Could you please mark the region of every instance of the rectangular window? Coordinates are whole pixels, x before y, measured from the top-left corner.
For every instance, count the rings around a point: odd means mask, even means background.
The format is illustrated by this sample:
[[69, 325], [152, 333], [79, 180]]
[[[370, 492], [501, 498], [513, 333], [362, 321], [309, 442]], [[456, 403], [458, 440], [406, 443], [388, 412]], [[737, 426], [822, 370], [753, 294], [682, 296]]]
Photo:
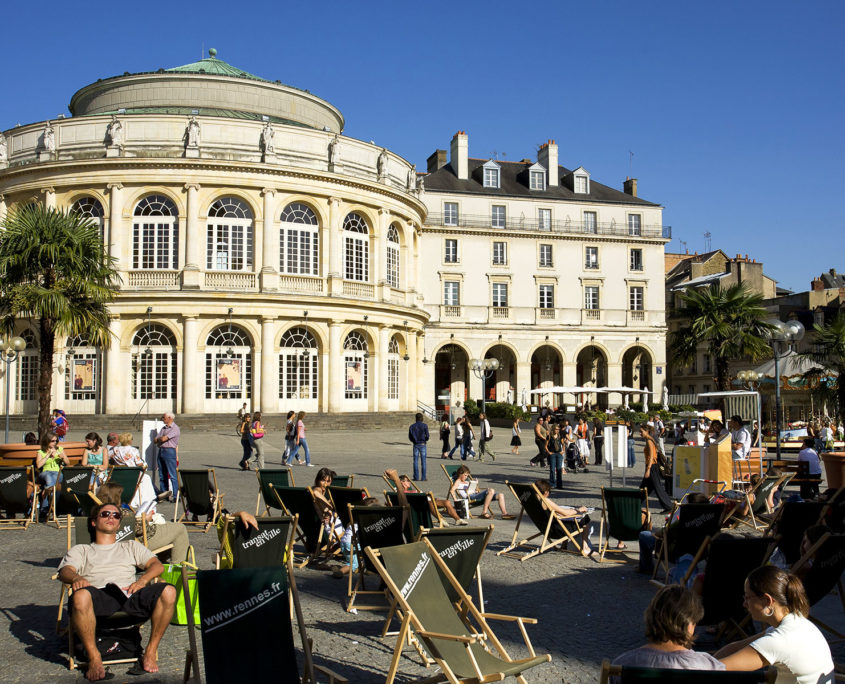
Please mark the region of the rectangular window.
[[584, 212], [584, 233], [597, 234], [597, 216], [596, 212]]
[[444, 242], [444, 263], [459, 263], [458, 254], [458, 243], [457, 239], [450, 239], [446, 238]]
[[554, 309], [554, 285], [548, 284], [541, 284], [539, 287], [539, 308], [544, 309]]
[[17, 388], [16, 399], [23, 401], [29, 401], [37, 399], [37, 389], [38, 375], [40, 364], [38, 354], [22, 354], [18, 357], [17, 370]]
[[496, 168], [484, 168], [483, 181], [483, 187], [498, 188], [500, 187], [499, 179], [500, 170]]
[[508, 287], [507, 283], [493, 283], [492, 288], [492, 303], [493, 307], [498, 307], [503, 308], [508, 306]]
[[368, 261], [369, 256], [368, 247], [368, 240], [355, 237], [351, 237], [347, 235], [345, 238], [345, 270], [344, 275], [347, 280], [368, 281]]
[[133, 254], [132, 265], [133, 269], [176, 269], [178, 254], [178, 233], [175, 225], [171, 223], [134, 223], [133, 228]]
[[492, 207], [491, 222], [493, 227], [498, 228], [506, 228], [506, 213], [505, 206], [493, 205]]
[[539, 244], [539, 267], [553, 267], [553, 244]]
[[386, 277], [387, 283], [391, 288], [399, 288], [399, 247], [388, 245], [386, 256], [386, 264], [387, 270]]
[[599, 310], [599, 286], [585, 286], [584, 293], [585, 291], [585, 309], [592, 310]]
[[582, 175], [575, 176], [574, 191], [580, 194], [585, 194], [588, 192], [587, 187], [587, 177]]
[[460, 281], [444, 281], [444, 300], [443, 302], [445, 306], [460, 306]]
[[644, 288], [641, 286], [632, 286], [629, 290], [629, 309], [632, 311], [642, 311], [644, 308]]
[[551, 209], [538, 209], [538, 230], [549, 231], [551, 230]]
[[707, 384], [704, 384], [703, 387], [703, 392], [705, 392], [706, 393], [711, 391], [711, 385]]
[[319, 275], [318, 268], [318, 245], [319, 235], [316, 230], [312, 230], [292, 228], [283, 228], [280, 232], [280, 270], [284, 273], [306, 275]]
[[585, 249], [585, 269], [599, 269], [598, 246], [587, 246]]
[[707, 373], [711, 372], [712, 363], [710, 354], [705, 354], [703, 357], [703, 371]]
[[458, 204], [453, 202], [444, 202], [444, 225], [449, 226], [458, 226]]
[[632, 214], [628, 216], [628, 234], [631, 236], [641, 236], [641, 215]]
[[696, 388], [694, 384], [689, 384], [688, 387], [689, 394], [696, 394]]
[[630, 250], [630, 271], [643, 271], [643, 262], [642, 249], [636, 248]]
[[507, 265], [507, 243], [500, 241], [493, 241], [493, 250], [492, 261], [493, 265]]
[[388, 358], [388, 399], [399, 399], [399, 358]]
[[542, 171], [530, 171], [530, 190], [545, 190], [545, 173]]

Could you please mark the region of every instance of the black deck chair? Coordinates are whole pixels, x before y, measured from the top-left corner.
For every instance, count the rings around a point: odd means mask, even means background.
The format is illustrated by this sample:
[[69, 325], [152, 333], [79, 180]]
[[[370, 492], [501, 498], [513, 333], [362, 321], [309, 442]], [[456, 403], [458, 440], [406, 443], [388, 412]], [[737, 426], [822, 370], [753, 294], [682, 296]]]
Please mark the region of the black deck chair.
[[602, 510], [599, 539], [600, 562], [604, 561], [605, 554], [611, 552], [625, 552], [625, 548], [618, 549], [610, 547], [610, 536], [621, 542], [632, 541], [638, 541], [639, 534], [650, 521], [647, 492], [644, 488], [612, 488], [602, 487]]
[[377, 573], [376, 568], [362, 550], [368, 546], [379, 548], [401, 545], [406, 542], [403, 532], [403, 514], [407, 516], [407, 509], [399, 506], [350, 506], [349, 513], [353, 526], [351, 552], [356, 554], [358, 562], [357, 571], [348, 573], [347, 601], [346, 612], [354, 609], [367, 610], [387, 610], [391, 607], [386, 604], [355, 605], [356, 598], [360, 595], [380, 595], [386, 598], [385, 589], [367, 590], [365, 583], [366, 572]]
[[783, 554], [787, 564], [792, 565], [800, 559], [800, 546], [806, 529], [816, 524], [820, 519], [828, 504], [820, 502], [783, 502], [765, 535], [770, 537], [779, 536], [778, 547]]
[[113, 466], [108, 476], [107, 482], [120, 485], [124, 488], [121, 497], [121, 503], [130, 507], [140, 485], [141, 478], [145, 471], [143, 467], [139, 466]]
[[[447, 489], [447, 497], [452, 485], [456, 478], [458, 469], [464, 464], [459, 463], [453, 464], [440, 463], [441, 467], [449, 481], [449, 489]], [[455, 502], [462, 502], [468, 505], [467, 512], [467, 517], [471, 517], [469, 511], [472, 507], [483, 506], [484, 502], [481, 500], [474, 501], [469, 499], [456, 499], [452, 497]], [[469, 480], [477, 479], [474, 476], [470, 475]]]
[[261, 515], [266, 516], [271, 514], [271, 509], [278, 510], [278, 503], [269, 486], [272, 483], [274, 487], [291, 487], [295, 486], [293, 474], [291, 468], [277, 468], [273, 469], [261, 469], [255, 470], [259, 485], [259, 490], [256, 505], [255, 515], [258, 517], [262, 500], [266, 510]]
[[371, 496], [366, 488], [356, 488], [341, 486], [335, 486], [333, 478], [332, 483], [328, 488], [328, 498], [332, 505], [344, 528], [347, 528], [350, 522], [348, 506], [351, 505], [355, 506], [363, 504], [363, 500]]
[[[37, 494], [38, 488], [35, 483], [34, 466], [2, 466], [0, 470], [0, 509], [6, 517], [0, 521], [0, 529], [27, 529], [29, 525], [37, 520]], [[17, 518], [17, 514], [22, 514], [23, 518]]]
[[845, 533], [845, 494], [845, 488], [840, 488], [833, 491], [831, 496], [827, 498], [827, 506], [824, 512], [822, 522], [828, 526], [834, 534], [840, 534]]
[[242, 525], [238, 519], [230, 516], [226, 520], [223, 531], [221, 546], [217, 555], [216, 568], [249, 568], [286, 565], [289, 557], [297, 522], [297, 516], [290, 516], [257, 518], [258, 529]]
[[268, 482], [268, 488], [275, 498], [277, 503], [275, 507], [281, 509], [286, 516], [297, 516], [298, 523], [294, 540], [302, 545], [305, 552], [294, 558], [294, 567], [301, 568], [314, 560], [322, 553], [327, 556], [332, 554], [332, 540], [326, 537], [322, 520], [318, 514], [313, 493], [309, 487], [278, 487]]
[[[200, 608], [200, 626], [206, 676], [204, 680], [210, 684], [246, 681], [287, 681], [316, 682], [315, 670], [328, 677], [329, 684], [344, 684], [348, 681], [331, 671], [313, 664], [311, 641], [307, 635], [293, 573], [285, 565], [224, 570], [196, 570], [183, 563], [183, 597], [189, 596], [189, 580], [196, 579]], [[192, 684], [202, 684], [193, 608], [185, 598], [190, 648], [187, 653], [183, 680]], [[301, 676], [297, 660], [290, 614], [295, 614], [303, 650], [304, 662]], [[252, 654], [256, 657], [236, 657], [236, 654]]]
[[[203, 527], [202, 531], [206, 532], [215, 525], [222, 509], [222, 501], [225, 495], [219, 491], [214, 468], [189, 470], [185, 469], [178, 470], [179, 484], [179, 493], [174, 512], [174, 522], [182, 522], [190, 530], [192, 526]], [[179, 511], [179, 501], [181, 501], [184, 509], [182, 515], [177, 519]], [[206, 521], [198, 520], [199, 516], [206, 516]], [[197, 520], [188, 519], [189, 515]]]
[[332, 487], [353, 487], [354, 474], [347, 475], [334, 475], [332, 478]]
[[50, 521], [61, 527], [61, 517], [69, 515], [76, 516], [87, 513], [91, 509], [94, 502], [88, 495], [91, 490], [91, 480], [94, 469], [88, 466], [68, 466], [62, 469], [62, 480], [59, 487], [54, 488], [53, 500], [51, 507]]
[[[561, 519], [545, 505], [542, 495], [533, 483], [515, 483], [505, 480], [507, 485], [521, 506], [511, 542], [507, 547], [497, 552], [497, 556], [505, 555], [524, 561], [551, 549], [567, 545], [568, 549], [580, 553], [581, 549], [580, 537], [582, 530], [579, 521], [584, 516], [568, 519]], [[524, 517], [528, 519], [536, 530], [533, 534], [517, 542]], [[540, 538], [539, 544], [533, 540]]]
[[600, 676], [600, 684], [608, 684], [610, 677], [615, 677], [615, 681], [621, 684], [634, 684], [642, 682], [661, 682], [667, 684], [708, 684], [712, 682], [716, 684], [774, 684], [777, 677], [777, 669], [771, 666], [766, 668], [749, 672], [650, 668], [627, 666], [611, 665], [609, 660], [603, 660]]
[[[665, 572], [664, 583], [668, 581], [671, 563], [676, 563], [681, 556], [688, 554], [695, 556], [705, 541], [719, 533], [721, 523], [726, 507], [722, 504], [697, 504], [687, 503], [677, 506], [678, 518], [676, 524], [667, 524], [663, 529], [663, 536], [658, 542], [656, 549], [658, 559], [652, 577], [653, 581], [662, 565]], [[674, 519], [674, 510], [669, 519]]]
[[[432, 515], [432, 506], [436, 512], [438, 508], [433, 504], [434, 500], [433, 493], [407, 492], [405, 496], [409, 507], [409, 513], [405, 527], [405, 536], [408, 541], [414, 541], [418, 539], [421, 531], [444, 526], [438, 511], [436, 518]], [[386, 504], [390, 506], [399, 506], [400, 503], [398, 492], [383, 490]]]
[[[802, 579], [810, 606], [812, 607], [826, 596], [833, 590], [837, 588], [841, 604], [845, 610], [845, 588], [842, 581], [842, 576], [845, 571], [845, 534], [839, 534], [833, 535], [826, 533], [810, 548], [804, 556], [791, 567], [791, 572], [796, 573], [808, 564], [812, 558], [812, 563]], [[845, 639], [845, 635], [832, 627], [811, 615], [809, 619], [833, 634], [839, 639]]]
[[[394, 491], [396, 491], [396, 486], [392, 479], [384, 474], [382, 474], [382, 478], [390, 487]], [[409, 479], [412, 487], [415, 492], [420, 492], [422, 491], [418, 485]]]

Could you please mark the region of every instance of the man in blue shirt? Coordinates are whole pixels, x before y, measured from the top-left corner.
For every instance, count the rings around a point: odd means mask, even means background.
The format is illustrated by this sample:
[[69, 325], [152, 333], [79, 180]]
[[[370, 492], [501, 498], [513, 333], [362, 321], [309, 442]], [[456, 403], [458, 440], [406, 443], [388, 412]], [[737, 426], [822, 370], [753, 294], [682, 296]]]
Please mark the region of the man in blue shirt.
[[409, 440], [413, 446], [413, 479], [416, 481], [423, 481], [427, 480], [426, 473], [426, 468], [427, 448], [426, 444], [430, 437], [428, 427], [424, 420], [423, 413], [417, 413], [415, 417], [416, 421], [409, 428], [408, 434]]

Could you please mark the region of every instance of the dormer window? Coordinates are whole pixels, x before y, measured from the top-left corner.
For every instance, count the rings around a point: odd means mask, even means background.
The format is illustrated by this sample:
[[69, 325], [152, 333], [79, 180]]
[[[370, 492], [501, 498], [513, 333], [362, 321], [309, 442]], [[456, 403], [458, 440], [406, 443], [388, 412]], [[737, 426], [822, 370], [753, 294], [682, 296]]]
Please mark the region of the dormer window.
[[582, 167], [580, 167], [573, 172], [573, 189], [576, 194], [590, 194], [590, 177], [588, 172]]
[[491, 160], [483, 165], [483, 187], [488, 188], [500, 188], [500, 168], [498, 164]]
[[533, 191], [544, 191], [546, 188], [546, 173], [545, 168], [538, 164], [534, 164], [529, 169], [529, 188]]

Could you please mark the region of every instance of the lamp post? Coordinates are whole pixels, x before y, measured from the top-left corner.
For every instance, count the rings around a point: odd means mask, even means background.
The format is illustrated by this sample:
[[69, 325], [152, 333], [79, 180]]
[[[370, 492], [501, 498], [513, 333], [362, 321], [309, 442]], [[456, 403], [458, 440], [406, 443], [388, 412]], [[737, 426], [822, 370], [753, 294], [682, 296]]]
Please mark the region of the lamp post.
[[2, 354], [2, 359], [6, 364], [5, 375], [6, 373], [5, 392], [5, 435], [4, 442], [9, 443], [10, 399], [10, 379], [11, 365], [18, 357], [21, 351], [25, 350], [26, 342], [22, 337], [5, 338], [0, 339], [0, 351]]
[[483, 384], [482, 401], [482, 412], [486, 413], [486, 380], [491, 377], [500, 366], [499, 360], [495, 358], [489, 358], [481, 359], [473, 358], [470, 362], [470, 366], [476, 376], [481, 379]]
[[805, 327], [798, 320], [791, 320], [785, 323], [777, 319], [771, 319], [766, 322], [773, 328], [769, 331], [768, 339], [773, 351], [775, 370], [776, 425], [776, 458], [781, 461], [781, 399], [779, 365], [779, 359], [785, 348], [788, 352], [790, 343], [799, 341], [804, 337]]

